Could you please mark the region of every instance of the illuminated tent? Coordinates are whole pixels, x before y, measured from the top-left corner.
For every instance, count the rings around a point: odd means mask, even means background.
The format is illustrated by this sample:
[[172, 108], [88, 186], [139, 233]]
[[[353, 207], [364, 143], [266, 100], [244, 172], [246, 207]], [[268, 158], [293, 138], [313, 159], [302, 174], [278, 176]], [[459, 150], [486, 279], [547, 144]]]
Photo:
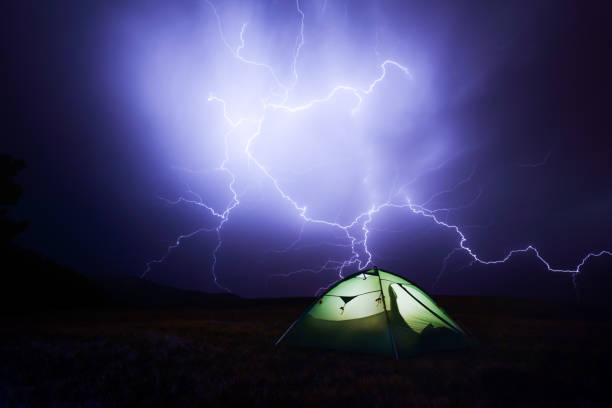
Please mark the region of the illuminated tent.
[[287, 330], [276, 343], [284, 342], [292, 345], [389, 355], [396, 358], [410, 356], [436, 350], [456, 349], [471, 346], [474, 342], [425, 292], [405, 279], [376, 268], [356, 273], [335, 284], [313, 303]]

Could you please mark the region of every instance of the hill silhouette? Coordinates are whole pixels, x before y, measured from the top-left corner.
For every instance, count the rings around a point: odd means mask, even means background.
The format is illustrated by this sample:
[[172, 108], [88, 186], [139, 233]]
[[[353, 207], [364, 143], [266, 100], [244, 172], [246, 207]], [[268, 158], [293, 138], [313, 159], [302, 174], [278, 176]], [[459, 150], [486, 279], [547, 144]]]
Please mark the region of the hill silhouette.
[[21, 247], [14, 242], [15, 237], [27, 229], [28, 222], [11, 219], [11, 211], [18, 201], [22, 193], [22, 188], [15, 180], [17, 174], [25, 168], [25, 162], [8, 155], [0, 155], [0, 261], [2, 265], [0, 275], [0, 304], [3, 313], [53, 308], [72, 308], [99, 305], [108, 301], [108, 295], [90, 280], [77, 272], [62, 266], [44, 255]]
[[159, 284], [147, 279], [134, 276], [127, 277], [105, 277], [97, 278], [93, 281], [108, 295], [108, 304], [116, 306], [135, 307], [219, 307], [241, 305], [250, 301], [228, 293], [207, 293], [195, 290], [185, 290]]

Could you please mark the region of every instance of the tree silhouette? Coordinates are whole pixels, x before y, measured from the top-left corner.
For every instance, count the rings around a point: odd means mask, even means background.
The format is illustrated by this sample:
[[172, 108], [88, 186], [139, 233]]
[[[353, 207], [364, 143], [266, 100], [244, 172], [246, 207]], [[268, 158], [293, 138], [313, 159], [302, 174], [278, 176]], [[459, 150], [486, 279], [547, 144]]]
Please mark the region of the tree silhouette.
[[22, 194], [22, 187], [15, 181], [16, 177], [25, 167], [25, 161], [7, 155], [0, 155], [0, 271], [0, 314], [55, 308], [69, 308], [99, 305], [105, 302], [106, 296], [104, 292], [85, 277], [70, 269], [64, 267], [37, 252], [23, 248], [16, 244], [13, 239], [27, 228], [28, 221], [15, 221], [10, 216], [11, 209], [15, 206]]
[[0, 155], [0, 244], [4, 247], [10, 244], [13, 238], [25, 230], [29, 224], [25, 221], [14, 221], [9, 216], [10, 210], [18, 201], [22, 194], [22, 188], [15, 180], [17, 174], [25, 168], [25, 162], [8, 155]]

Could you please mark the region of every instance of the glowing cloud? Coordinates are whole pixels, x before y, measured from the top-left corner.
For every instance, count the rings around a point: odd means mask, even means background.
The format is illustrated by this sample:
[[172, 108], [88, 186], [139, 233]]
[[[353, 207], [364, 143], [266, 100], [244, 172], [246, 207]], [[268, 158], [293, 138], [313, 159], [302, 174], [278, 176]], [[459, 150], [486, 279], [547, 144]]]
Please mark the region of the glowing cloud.
[[[425, 134], [419, 131], [419, 121], [433, 111], [427, 73], [419, 61], [417, 71], [412, 71], [410, 59], [385, 54], [377, 30], [376, 43], [360, 46], [358, 39], [326, 38], [326, 21], [337, 18], [340, 12], [325, 2], [318, 10], [311, 4], [306, 7], [298, 0], [291, 10], [274, 10], [270, 5], [237, 10], [208, 0], [200, 11], [204, 22], [201, 33], [196, 27], [189, 34], [192, 42], [177, 50], [166, 44], [182, 44], [175, 39], [162, 41], [156, 55], [145, 55], [148, 75], [143, 79], [138, 103], [160, 116], [175, 130], [200, 129], [186, 155], [189, 169], [179, 170], [197, 176], [200, 172], [215, 173], [223, 183], [225, 192], [202, 191], [189, 187], [181, 196], [160, 198], [170, 205], [187, 204], [203, 210], [211, 225], [179, 235], [160, 257], [147, 263], [142, 277], [167, 258], [185, 240], [200, 234], [212, 234], [216, 240], [211, 252], [210, 272], [216, 285], [227, 292], [233, 290], [220, 272], [225, 230], [239, 209], [254, 205], [259, 195], [288, 205], [298, 235], [282, 248], [271, 248], [267, 254], [287, 254], [315, 245], [330, 248], [331, 254], [323, 262], [268, 276], [286, 280], [299, 274], [335, 271], [339, 280], [345, 272], [371, 267], [375, 256], [370, 243], [376, 218], [388, 210], [400, 210], [412, 216], [420, 217], [455, 236], [456, 244], [442, 261], [442, 272], [449, 259], [460, 251], [469, 255], [472, 263], [495, 264], [506, 262], [517, 253], [532, 253], [549, 271], [577, 274], [590, 258], [612, 254], [608, 251], [589, 252], [576, 267], [553, 267], [533, 245], [509, 251], [500, 259], [484, 259], [470, 246], [461, 226], [447, 221], [451, 212], [472, 207], [481, 199], [484, 190], [480, 185], [468, 200], [461, 204], [441, 205], [439, 200], [472, 183], [477, 170], [474, 166], [453, 183], [437, 190], [418, 189], [418, 180], [427, 178], [454, 161], [472, 147], [453, 139], [449, 131], [442, 126]], [[265, 16], [277, 12], [290, 17], [273, 27], [266, 26]], [[318, 240], [303, 242], [307, 228], [317, 228]], [[520, 166], [536, 167], [545, 163], [550, 154], [540, 163]], [[290, 223], [285, 211], [277, 217]], [[167, 108], [177, 102], [176, 112]], [[169, 63], [175, 75], [167, 74]], [[179, 113], [182, 108], [188, 112], [187, 117]], [[350, 46], [336, 47], [342, 41]], [[192, 59], [184, 55], [201, 55]]]

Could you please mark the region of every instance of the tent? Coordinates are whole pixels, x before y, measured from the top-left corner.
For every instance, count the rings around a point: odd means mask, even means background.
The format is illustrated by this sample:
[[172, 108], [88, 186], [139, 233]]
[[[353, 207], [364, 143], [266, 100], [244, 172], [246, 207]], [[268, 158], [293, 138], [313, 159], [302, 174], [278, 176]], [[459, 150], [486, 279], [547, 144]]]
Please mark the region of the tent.
[[275, 344], [285, 343], [300, 346], [327, 348], [331, 349], [387, 355], [397, 358], [410, 356], [436, 350], [443, 350], [469, 347], [475, 343], [456, 322], [451, 319], [424, 291], [412, 283], [397, 275], [375, 268], [359, 272], [349, 276], [332, 286], [309, 307], [286, 331]]

